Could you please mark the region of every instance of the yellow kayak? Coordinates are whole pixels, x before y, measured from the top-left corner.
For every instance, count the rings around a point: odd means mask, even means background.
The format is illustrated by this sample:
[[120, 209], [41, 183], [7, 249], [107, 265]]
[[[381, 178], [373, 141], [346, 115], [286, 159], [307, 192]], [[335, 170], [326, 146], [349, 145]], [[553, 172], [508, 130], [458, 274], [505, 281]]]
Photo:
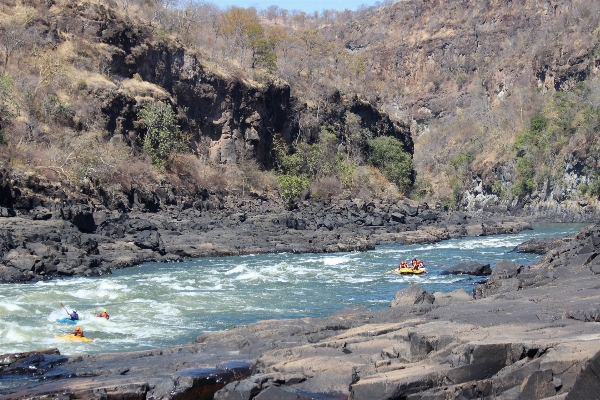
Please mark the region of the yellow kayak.
[[406, 275], [412, 274], [413, 275], [418, 275], [426, 273], [426, 269], [424, 268], [417, 269], [407, 268], [400, 268], [402, 269], [398, 269], [395, 271], [397, 274]]
[[72, 341], [89, 342], [93, 342], [93, 339], [90, 339], [86, 337], [80, 337], [73, 335], [66, 335], [62, 336], [55, 336], [56, 340], [57, 339]]

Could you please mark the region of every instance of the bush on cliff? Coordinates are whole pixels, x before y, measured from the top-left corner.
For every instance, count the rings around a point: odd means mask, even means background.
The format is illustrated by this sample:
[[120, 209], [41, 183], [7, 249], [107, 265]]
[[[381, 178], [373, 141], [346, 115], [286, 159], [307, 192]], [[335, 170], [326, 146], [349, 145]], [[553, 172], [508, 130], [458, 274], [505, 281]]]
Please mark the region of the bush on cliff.
[[142, 140], [142, 146], [151, 158], [154, 165], [160, 168], [164, 168], [168, 166], [170, 162], [170, 157], [173, 153], [182, 152], [187, 148], [187, 141], [180, 129], [175, 114], [170, 105], [164, 102], [159, 101], [147, 103], [139, 112], [138, 117], [146, 127], [146, 132]]
[[[599, 145], [599, 141], [597, 133], [600, 129], [600, 108], [594, 94], [597, 90], [589, 86], [591, 84], [580, 82], [569, 92], [557, 92], [546, 103], [539, 112], [532, 117], [527, 127], [517, 134], [513, 146], [515, 157], [515, 170], [517, 177], [511, 190], [514, 196], [525, 196], [546, 185], [551, 188], [562, 181], [562, 173], [565, 163], [571, 163], [574, 154], [585, 152], [592, 154]], [[591, 178], [590, 182], [595, 182], [593, 173], [596, 169], [596, 157], [584, 157], [578, 167]], [[595, 196], [594, 183], [588, 183], [580, 188], [580, 193], [591, 197]]]
[[309, 179], [299, 175], [294, 175], [287, 174], [278, 176], [279, 190], [280, 196], [284, 201], [286, 205], [287, 209], [292, 210], [291, 209], [295, 208], [296, 203], [296, 199], [300, 196], [302, 191], [308, 187], [309, 183]]
[[412, 157], [403, 150], [403, 146], [400, 141], [392, 137], [384, 136], [366, 141], [370, 151], [368, 159], [369, 164], [379, 169], [386, 178], [397, 186], [401, 190], [406, 190], [413, 184], [412, 165]]

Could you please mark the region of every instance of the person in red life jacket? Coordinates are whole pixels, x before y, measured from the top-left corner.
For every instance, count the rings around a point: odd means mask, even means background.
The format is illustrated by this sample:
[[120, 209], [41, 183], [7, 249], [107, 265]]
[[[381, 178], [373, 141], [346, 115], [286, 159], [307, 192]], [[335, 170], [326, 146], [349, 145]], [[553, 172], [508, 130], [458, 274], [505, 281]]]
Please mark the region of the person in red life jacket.
[[401, 269], [407, 268], [409, 267], [407, 262], [405, 261], [401, 261], [398, 267], [399, 271]]
[[107, 314], [107, 310], [105, 309], [104, 308], [100, 314], [96, 314], [97, 317], [101, 317], [107, 319], [109, 319], [109, 315]]
[[72, 334], [77, 337], [84, 337], [84, 333], [82, 329], [78, 326], [77, 325], [74, 329], [74, 332]]

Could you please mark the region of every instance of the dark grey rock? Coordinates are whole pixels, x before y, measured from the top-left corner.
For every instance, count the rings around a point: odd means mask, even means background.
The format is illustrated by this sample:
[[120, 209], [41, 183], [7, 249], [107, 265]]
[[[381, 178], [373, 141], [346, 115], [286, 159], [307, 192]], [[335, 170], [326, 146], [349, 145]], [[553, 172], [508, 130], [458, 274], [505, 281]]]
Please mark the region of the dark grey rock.
[[134, 244], [139, 247], [143, 249], [148, 249], [156, 251], [161, 254], [165, 254], [165, 249], [164, 244], [159, 233], [155, 231], [150, 231], [144, 230], [134, 236]]
[[522, 243], [516, 246], [512, 251], [522, 253], [528, 253], [541, 255], [545, 254], [549, 251], [563, 244], [565, 239], [561, 238], [535, 238]]
[[467, 222], [467, 216], [464, 212], [456, 211], [451, 214], [448, 219], [448, 223], [451, 224], [457, 225], [466, 224]]
[[395, 294], [394, 298], [391, 303], [391, 307], [404, 306], [410, 306], [416, 304], [433, 304], [436, 298], [429, 292], [424, 289], [418, 284], [415, 284], [407, 288], [400, 290]]
[[536, 371], [527, 377], [522, 383], [520, 388], [519, 399], [527, 400], [532, 399], [541, 399], [556, 395], [556, 390], [553, 381], [553, 374], [551, 369], [548, 370]]
[[491, 275], [492, 271], [489, 264], [484, 264], [479, 262], [473, 261], [467, 261], [448, 268], [441, 273], [442, 275], [457, 274], [462, 274], [480, 276], [484, 276]]

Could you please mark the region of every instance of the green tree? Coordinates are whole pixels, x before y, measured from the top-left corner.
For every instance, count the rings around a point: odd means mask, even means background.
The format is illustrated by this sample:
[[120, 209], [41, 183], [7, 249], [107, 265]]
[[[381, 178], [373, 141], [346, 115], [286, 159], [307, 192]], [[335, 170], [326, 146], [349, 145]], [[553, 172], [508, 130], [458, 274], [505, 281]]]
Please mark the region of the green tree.
[[176, 152], [181, 152], [185, 150], [187, 145], [187, 140], [182, 133], [179, 126], [174, 112], [170, 105], [165, 102], [159, 101], [146, 104], [138, 113], [138, 117], [144, 125], [146, 131], [142, 141], [143, 148], [150, 156], [154, 165], [160, 168], [166, 167], [170, 162], [171, 155]]
[[284, 201], [288, 209], [293, 209], [296, 205], [296, 200], [304, 189], [308, 188], [309, 183], [309, 179], [305, 177], [300, 175], [295, 175], [285, 174], [278, 176], [277, 180], [278, 178], [280, 196]]
[[267, 69], [270, 73], [274, 73], [277, 68], [277, 57], [274, 51], [275, 47], [275, 42], [268, 38], [257, 36], [259, 37], [252, 37], [249, 42], [252, 53], [252, 67], [261, 66]]
[[362, 127], [362, 120], [360, 116], [347, 110], [344, 116], [345, 128], [345, 135], [348, 146], [348, 154], [351, 160], [352, 160], [356, 163], [360, 164], [364, 158], [363, 151], [367, 140], [371, 138], [372, 134], [369, 130]]
[[369, 154], [368, 161], [370, 165], [377, 167], [386, 178], [395, 184], [401, 190], [406, 190], [412, 185], [414, 177], [412, 165], [412, 158], [410, 154], [404, 151], [402, 143], [398, 139], [388, 136], [381, 136], [374, 139], [368, 140]]

